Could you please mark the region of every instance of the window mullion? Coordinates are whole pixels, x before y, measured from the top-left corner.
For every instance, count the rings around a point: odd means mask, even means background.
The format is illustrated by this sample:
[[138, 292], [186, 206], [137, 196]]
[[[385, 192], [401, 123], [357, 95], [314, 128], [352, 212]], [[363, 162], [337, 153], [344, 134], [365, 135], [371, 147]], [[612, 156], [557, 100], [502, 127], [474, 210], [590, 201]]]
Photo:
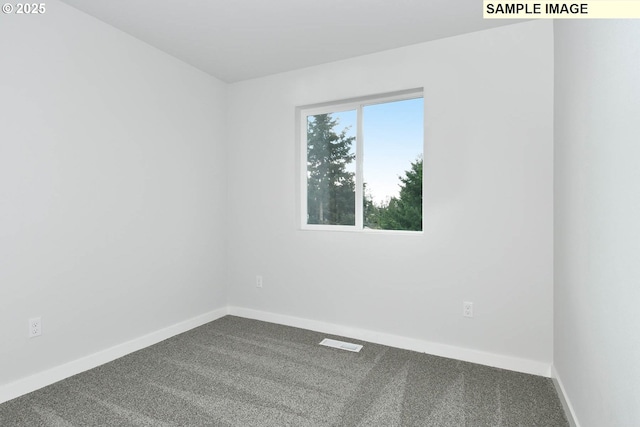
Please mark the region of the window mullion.
[[355, 211], [355, 225], [358, 230], [362, 230], [364, 221], [363, 219], [364, 211], [363, 213], [364, 199], [363, 176], [363, 143], [364, 145], [363, 136], [363, 119], [362, 114], [363, 110], [362, 105], [358, 105], [357, 112], [357, 122], [356, 145], [356, 159], [355, 204], [356, 202]]

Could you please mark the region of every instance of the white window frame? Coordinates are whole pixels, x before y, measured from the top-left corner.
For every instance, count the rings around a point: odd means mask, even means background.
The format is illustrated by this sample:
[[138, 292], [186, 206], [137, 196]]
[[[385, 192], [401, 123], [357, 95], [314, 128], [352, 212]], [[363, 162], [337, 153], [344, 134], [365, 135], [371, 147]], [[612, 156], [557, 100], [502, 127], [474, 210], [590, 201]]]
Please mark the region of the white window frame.
[[[300, 155], [300, 166], [299, 170], [300, 182], [300, 215], [299, 222], [301, 230], [339, 231], [383, 233], [420, 234], [424, 231], [402, 230], [376, 230], [364, 228], [363, 207], [364, 196], [363, 180], [363, 165], [364, 143], [362, 139], [363, 127], [363, 108], [367, 106], [405, 100], [424, 98], [423, 87], [396, 92], [357, 98], [298, 107], [296, 111], [297, 126], [299, 129], [298, 144]], [[308, 224], [307, 177], [307, 116], [342, 112], [356, 110], [357, 116], [355, 174], [355, 199], [356, 203], [355, 210], [355, 225]], [[422, 205], [423, 217], [422, 229], [424, 230], [424, 204]], [[424, 137], [423, 139], [423, 154], [424, 152]], [[423, 183], [423, 196], [424, 194], [424, 181]]]

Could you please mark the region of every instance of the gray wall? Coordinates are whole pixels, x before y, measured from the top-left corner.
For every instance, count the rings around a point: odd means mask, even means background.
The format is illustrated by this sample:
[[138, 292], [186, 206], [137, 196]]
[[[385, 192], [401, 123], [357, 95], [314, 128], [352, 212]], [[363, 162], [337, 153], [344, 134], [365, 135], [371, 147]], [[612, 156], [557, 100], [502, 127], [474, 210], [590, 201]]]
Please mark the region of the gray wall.
[[[372, 331], [537, 362], [543, 372], [552, 360], [553, 263], [552, 250], [553, 120], [553, 32], [552, 22], [531, 22], [451, 38], [229, 85], [229, 228], [234, 236], [229, 242], [229, 304], [233, 306]], [[418, 235], [301, 231], [296, 213], [298, 209], [295, 106], [412, 88], [424, 87], [425, 109], [425, 188], [424, 234]], [[474, 301], [475, 317], [470, 320], [462, 317], [462, 300]], [[264, 289], [255, 288], [256, 274], [264, 275]], [[528, 369], [525, 363], [513, 368]]]
[[[62, 3], [49, 0], [45, 16], [5, 15], [0, 26], [0, 293], [0, 385], [51, 368], [166, 327], [226, 305], [225, 226], [226, 173], [224, 143], [225, 85], [209, 76]], [[43, 336], [27, 340], [27, 318], [42, 316]]]
[[637, 306], [640, 301], [640, 46], [640, 23], [636, 20], [610, 20], [606, 21], [555, 21], [555, 299], [554, 366], [581, 426], [637, 426], [640, 418], [640, 324]]

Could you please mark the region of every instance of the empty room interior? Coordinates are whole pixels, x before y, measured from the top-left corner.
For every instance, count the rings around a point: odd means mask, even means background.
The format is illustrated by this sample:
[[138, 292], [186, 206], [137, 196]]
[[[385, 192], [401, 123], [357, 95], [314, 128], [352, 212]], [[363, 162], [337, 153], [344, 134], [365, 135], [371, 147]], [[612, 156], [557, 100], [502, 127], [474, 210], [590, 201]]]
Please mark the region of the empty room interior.
[[[481, 1], [369, 2], [363, 1], [115, 1], [49, 0], [39, 13], [3, 13], [0, 20], [0, 425], [436, 425], [506, 425], [637, 426], [640, 421], [640, 317], [633, 307], [640, 302], [640, 21], [631, 19], [571, 20], [483, 20]], [[418, 99], [421, 136], [419, 162], [422, 189], [418, 230], [369, 230], [367, 200], [367, 117], [370, 100]], [[303, 132], [348, 104], [363, 114], [335, 138], [353, 143], [353, 171], [343, 175], [356, 182], [353, 223], [323, 226], [331, 213], [311, 206], [311, 133]], [[562, 415], [558, 419], [533, 393], [548, 388]], [[324, 337], [349, 342], [347, 350], [318, 346]], [[387, 164], [399, 150], [388, 140]]]

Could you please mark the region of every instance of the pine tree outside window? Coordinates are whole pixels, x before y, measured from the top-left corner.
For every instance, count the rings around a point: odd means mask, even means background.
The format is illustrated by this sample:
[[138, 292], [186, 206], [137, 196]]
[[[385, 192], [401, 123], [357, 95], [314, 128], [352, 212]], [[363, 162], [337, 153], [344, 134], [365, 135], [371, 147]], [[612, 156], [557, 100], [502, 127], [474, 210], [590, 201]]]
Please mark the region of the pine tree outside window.
[[423, 146], [424, 112], [422, 90], [414, 90], [383, 96], [300, 108], [302, 182], [301, 187], [301, 225], [303, 229], [361, 231], [391, 230], [406, 231], [422, 231], [423, 168]]

